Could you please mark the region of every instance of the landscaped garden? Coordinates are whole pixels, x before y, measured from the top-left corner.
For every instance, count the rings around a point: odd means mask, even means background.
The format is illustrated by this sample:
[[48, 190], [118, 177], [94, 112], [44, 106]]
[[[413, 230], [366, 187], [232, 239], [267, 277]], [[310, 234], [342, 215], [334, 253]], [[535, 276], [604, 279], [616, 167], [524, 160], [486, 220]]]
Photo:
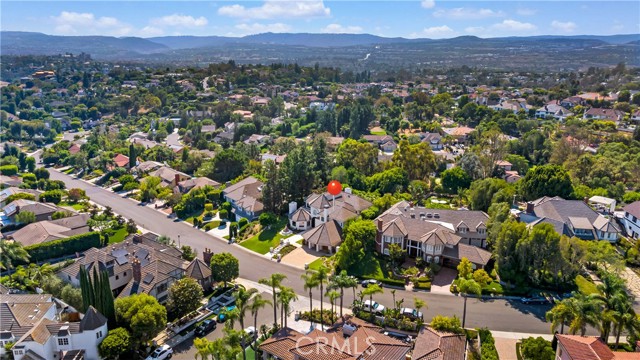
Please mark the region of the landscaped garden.
[[261, 254], [265, 254], [269, 252], [271, 248], [277, 247], [282, 239], [287, 237], [280, 234], [286, 225], [288, 219], [285, 217], [280, 217], [276, 223], [261, 231], [257, 234], [239, 243], [242, 246], [253, 251]]

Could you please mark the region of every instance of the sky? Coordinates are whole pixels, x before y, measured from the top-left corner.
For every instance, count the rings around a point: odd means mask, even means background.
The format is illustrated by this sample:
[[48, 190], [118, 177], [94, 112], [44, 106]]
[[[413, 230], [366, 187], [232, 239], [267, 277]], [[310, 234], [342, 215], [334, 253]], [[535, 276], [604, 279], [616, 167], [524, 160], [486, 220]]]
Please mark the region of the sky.
[[544, 35], [603, 35], [640, 33], [640, 1], [560, 1], [544, 0], [520, 2], [514, 1], [459, 1], [441, 0], [385, 1], [341, 0], [337, 1], [307, 0], [300, 1], [282, 0], [247, 1], [235, 0], [211, 1], [88, 1], [9, 1], [1, 0], [0, 5], [0, 29], [4, 31], [28, 31], [59, 35], [95, 35], [152, 37], [177, 35], [218, 36], [240, 36], [268, 32], [343, 33], [367, 33], [387, 37], [424, 38], [448, 38], [465, 35], [488, 37]]

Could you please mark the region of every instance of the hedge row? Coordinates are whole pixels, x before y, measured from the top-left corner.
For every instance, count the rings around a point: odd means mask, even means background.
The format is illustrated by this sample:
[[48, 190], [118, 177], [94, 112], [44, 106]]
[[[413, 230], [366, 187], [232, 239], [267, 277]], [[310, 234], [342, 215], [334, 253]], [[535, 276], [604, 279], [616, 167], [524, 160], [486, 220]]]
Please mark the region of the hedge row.
[[391, 286], [405, 287], [405, 281], [403, 280], [399, 280], [383, 278], [378, 278], [367, 276], [362, 276], [363, 279], [374, 279], [379, 281], [383, 284]]
[[31, 245], [24, 248], [30, 255], [30, 259], [32, 262], [45, 260], [62, 257], [87, 250], [92, 247], [101, 247], [101, 237], [99, 232], [88, 232], [90, 233], [81, 234], [62, 239]]

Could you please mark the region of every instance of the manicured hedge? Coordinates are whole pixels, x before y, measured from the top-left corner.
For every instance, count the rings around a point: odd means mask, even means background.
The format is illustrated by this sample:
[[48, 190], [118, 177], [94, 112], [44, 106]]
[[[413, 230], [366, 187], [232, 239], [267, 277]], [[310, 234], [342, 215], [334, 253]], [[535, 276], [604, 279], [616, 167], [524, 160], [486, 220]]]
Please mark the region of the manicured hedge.
[[405, 282], [404, 280], [400, 280], [381, 278], [377, 278], [366, 276], [362, 276], [363, 279], [374, 279], [379, 281], [383, 284], [391, 286], [405, 287]]
[[101, 237], [99, 232], [88, 232], [90, 233], [81, 234], [62, 239], [46, 242], [25, 247], [25, 249], [30, 255], [31, 262], [40, 261], [56, 258], [84, 251], [92, 247], [101, 247]]
[[15, 165], [2, 165], [4, 166], [0, 166], [0, 174], [7, 176], [12, 176], [17, 174], [18, 172], [18, 167]]

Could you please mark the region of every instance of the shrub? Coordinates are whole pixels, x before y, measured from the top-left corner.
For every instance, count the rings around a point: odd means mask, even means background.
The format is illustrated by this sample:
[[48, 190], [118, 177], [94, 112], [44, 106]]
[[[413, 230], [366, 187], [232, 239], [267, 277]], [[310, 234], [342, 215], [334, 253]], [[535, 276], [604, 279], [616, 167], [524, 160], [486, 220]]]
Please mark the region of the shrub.
[[88, 232], [90, 233], [81, 234], [62, 239], [52, 241], [28, 246], [24, 248], [30, 255], [32, 262], [45, 260], [64, 256], [87, 250], [92, 247], [100, 248], [101, 242], [101, 235], [97, 232]]
[[238, 222], [238, 224], [239, 228], [243, 228], [248, 224], [248, 220], [245, 218], [241, 218]]
[[24, 173], [22, 176], [23, 183], [24, 182], [36, 182], [37, 180], [35, 174], [31, 173]]
[[278, 221], [277, 216], [273, 214], [268, 212], [263, 212], [259, 217], [259, 222], [262, 227], [266, 227], [276, 223]]
[[56, 204], [60, 203], [64, 194], [64, 192], [60, 190], [48, 190], [50, 191], [46, 191], [40, 195], [40, 201], [45, 202], [50, 202]]
[[221, 222], [217, 220], [209, 222], [202, 228], [206, 231], [207, 231], [211, 230], [220, 226]]
[[322, 317], [322, 323], [326, 325], [332, 325], [336, 322], [338, 317], [336, 314], [332, 314], [330, 310], [324, 309], [321, 317], [320, 309], [313, 309], [310, 315], [309, 311], [301, 313], [301, 319], [314, 322], [315, 323], [319, 323]]
[[456, 316], [450, 317], [440, 315], [436, 315], [431, 321], [430, 326], [434, 329], [438, 331], [446, 332], [450, 332], [458, 334], [462, 334], [464, 331], [461, 325], [460, 321]]
[[523, 339], [520, 348], [520, 350], [524, 360], [551, 360], [555, 359], [555, 353], [553, 350], [551, 342], [546, 340], [541, 337], [533, 338], [535, 337], [530, 337], [526, 339]]
[[228, 219], [228, 210], [224, 209], [223, 209], [219, 211], [219, 217], [222, 219]]
[[481, 328], [483, 329], [478, 329], [478, 333], [480, 338], [481, 346], [481, 360], [497, 360], [499, 359], [497, 351], [495, 347], [495, 342], [493, 337], [490, 331], [486, 328]]
[[204, 206], [204, 210], [207, 212], [212, 212], [213, 210], [213, 204], [211, 203], [206, 203]]
[[229, 212], [230, 212], [232, 208], [231, 204], [228, 202], [224, 202], [223, 204], [222, 202], [221, 209], [228, 211]]
[[296, 249], [296, 246], [289, 244], [288, 244], [281, 249], [279, 253], [281, 257], [283, 257], [291, 252]]
[[15, 165], [2, 165], [4, 166], [0, 166], [0, 173], [1, 175], [10, 176], [16, 175], [18, 172], [18, 167]]

